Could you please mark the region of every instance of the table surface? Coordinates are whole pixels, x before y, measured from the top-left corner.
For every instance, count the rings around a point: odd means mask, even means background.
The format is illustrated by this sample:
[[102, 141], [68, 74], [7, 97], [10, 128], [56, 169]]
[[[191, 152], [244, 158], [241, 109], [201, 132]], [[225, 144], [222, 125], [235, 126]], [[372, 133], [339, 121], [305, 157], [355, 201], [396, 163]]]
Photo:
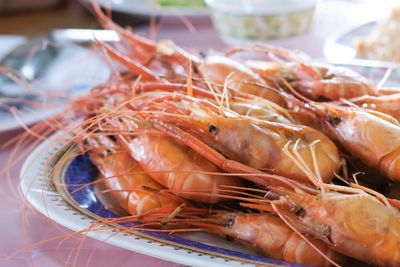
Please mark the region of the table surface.
[[[23, 158], [9, 170], [8, 165], [14, 146], [0, 149], [0, 161], [4, 165], [0, 170], [0, 211], [0, 266], [67, 266], [66, 261], [71, 261], [77, 254], [78, 266], [133, 266], [178, 266], [176, 264], [128, 251], [91, 239], [85, 239], [78, 255], [75, 248], [80, 241], [79, 237], [70, 237], [62, 243], [50, 239], [60, 235], [64, 235], [70, 231], [52, 222], [31, 210], [19, 197], [17, 191], [18, 186], [19, 172], [24, 156], [30, 148], [28, 143], [17, 149], [17, 154]], [[350, 1], [326, 0], [319, 3], [312, 31], [305, 35], [290, 39], [273, 41], [270, 43], [284, 46], [289, 48], [302, 50], [316, 58], [323, 57], [323, 46], [327, 37], [335, 33], [373, 19], [382, 18], [389, 10], [383, 6], [381, 1]], [[43, 33], [53, 28], [68, 27], [80, 27], [93, 28], [99, 24], [75, 4], [61, 9], [51, 10], [13, 16], [0, 17], [0, 34], [19, 34], [31, 36]], [[169, 17], [165, 19], [162, 28], [156, 37], [173, 39], [179, 45], [205, 50], [211, 49], [220, 50], [227, 47], [214, 30], [209, 18], [205, 17], [191, 19], [196, 31], [191, 33], [181, 20]], [[22, 129], [9, 132], [0, 133], [0, 145], [22, 133]], [[141, 32], [146, 33], [148, 26], [142, 26], [130, 25]], [[9, 171], [4, 173], [6, 166]]]

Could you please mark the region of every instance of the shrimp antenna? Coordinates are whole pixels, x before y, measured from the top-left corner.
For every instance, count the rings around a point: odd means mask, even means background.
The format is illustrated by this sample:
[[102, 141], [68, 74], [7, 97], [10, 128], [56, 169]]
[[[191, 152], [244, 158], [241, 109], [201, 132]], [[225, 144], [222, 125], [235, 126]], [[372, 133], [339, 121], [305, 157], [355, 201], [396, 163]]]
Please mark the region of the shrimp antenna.
[[216, 102], [219, 103], [220, 101], [219, 97], [218, 97], [219, 95], [213, 87], [210, 81], [205, 77], [204, 79], [207, 85], [207, 87], [208, 87]]
[[163, 219], [160, 223], [161, 226], [165, 226], [166, 225], [180, 213], [186, 205], [186, 203], [185, 202], [180, 205], [173, 211]]
[[384, 85], [392, 73], [393, 69], [392, 68], [388, 68], [385, 73], [381, 80], [379, 82], [376, 87], [378, 88], [378, 89]]
[[321, 194], [324, 199], [326, 199], [326, 189], [322, 180], [318, 164], [316, 163], [318, 162], [315, 149], [315, 145], [321, 140], [315, 140], [315, 141], [311, 143], [310, 148], [314, 166], [315, 173], [319, 183], [319, 186], [321, 190]]
[[[318, 188], [320, 186], [319, 185], [315, 176], [301, 157], [297, 151], [297, 156], [293, 151], [293, 155], [289, 150], [289, 147], [291, 143], [291, 141], [290, 141], [288, 142], [287, 142], [283, 149], [283, 152], [287, 155], [300, 170], [309, 177], [310, 181], [314, 184], [314, 186]], [[295, 145], [297, 149], [297, 145], [295, 143]], [[298, 143], [298, 141], [295, 142]]]
[[187, 82], [187, 95], [192, 97], [193, 95], [192, 79], [193, 73], [192, 65], [192, 61], [190, 58], [189, 61], [188, 71]]
[[341, 102], [351, 107], [358, 108], [360, 107], [346, 99], [341, 98], [340, 101]]
[[285, 79], [281, 78], [280, 80], [290, 92], [291, 93], [298, 98], [303, 101], [307, 103], [309, 103], [313, 102], [312, 100], [302, 95], [293, 88]]
[[235, 72], [231, 72], [226, 78], [224, 82], [222, 94], [221, 99], [220, 106], [220, 110], [222, 113], [223, 103], [225, 101], [227, 109], [230, 110], [229, 100], [229, 96], [228, 93], [229, 87], [228, 87], [230, 79], [234, 73]]

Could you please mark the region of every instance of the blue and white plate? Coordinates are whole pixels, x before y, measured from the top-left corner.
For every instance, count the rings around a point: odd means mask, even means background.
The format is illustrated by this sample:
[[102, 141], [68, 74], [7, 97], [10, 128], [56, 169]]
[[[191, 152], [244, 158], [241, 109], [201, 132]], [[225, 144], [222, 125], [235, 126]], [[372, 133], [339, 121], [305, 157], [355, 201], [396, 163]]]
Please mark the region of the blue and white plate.
[[[84, 184], [91, 182], [97, 174], [97, 170], [87, 155], [78, 156], [77, 149], [71, 149], [72, 145], [68, 146], [66, 141], [59, 140], [62, 134], [58, 133], [37, 147], [28, 158], [21, 169], [21, 178], [20, 191], [23, 196], [35, 209], [56, 222], [74, 231], [81, 231], [85, 229], [92, 229], [85, 234], [91, 237], [116, 246], [173, 262], [194, 266], [304, 266], [304, 265], [289, 263], [260, 256], [246, 250], [242, 246], [208, 234], [198, 233], [171, 235], [164, 233], [149, 231], [125, 231], [117, 224], [106, 227], [102, 225], [92, 228], [94, 223], [98, 223], [100, 218], [115, 218], [119, 216], [107, 209], [99, 200], [92, 185], [77, 191]], [[59, 159], [64, 156], [61, 165]]]

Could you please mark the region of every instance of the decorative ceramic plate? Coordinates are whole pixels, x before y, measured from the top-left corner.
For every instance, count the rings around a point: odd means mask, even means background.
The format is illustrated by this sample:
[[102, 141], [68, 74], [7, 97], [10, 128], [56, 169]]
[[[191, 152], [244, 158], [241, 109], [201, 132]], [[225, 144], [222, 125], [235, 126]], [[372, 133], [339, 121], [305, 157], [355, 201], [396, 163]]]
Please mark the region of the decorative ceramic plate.
[[127, 13], [134, 15], [140, 15], [149, 16], [153, 15], [172, 16], [180, 15], [185, 16], [204, 16], [209, 14], [207, 7], [186, 6], [159, 6], [157, 0], [101, 0], [97, 2], [105, 8], [110, 8], [111, 10], [120, 12]]
[[[77, 155], [77, 149], [72, 145], [67, 145], [66, 141], [58, 140], [62, 134], [58, 133], [37, 147], [28, 158], [22, 167], [21, 176], [20, 192], [34, 208], [49, 218], [74, 231], [84, 231], [88, 236], [119, 247], [178, 263], [195, 266], [305, 266], [298, 264], [288, 263], [259, 256], [245, 249], [241, 246], [220, 238], [208, 234], [196, 233], [175, 235], [151, 231], [127, 231], [122, 229], [121, 225], [98, 225], [99, 218], [115, 218], [119, 216], [107, 209], [98, 198], [94, 186], [87, 186], [82, 189], [82, 185], [93, 181], [97, 174], [97, 170], [87, 155]], [[64, 157], [61, 165], [60, 161], [61, 157]], [[86, 232], [85, 229], [91, 229]]]

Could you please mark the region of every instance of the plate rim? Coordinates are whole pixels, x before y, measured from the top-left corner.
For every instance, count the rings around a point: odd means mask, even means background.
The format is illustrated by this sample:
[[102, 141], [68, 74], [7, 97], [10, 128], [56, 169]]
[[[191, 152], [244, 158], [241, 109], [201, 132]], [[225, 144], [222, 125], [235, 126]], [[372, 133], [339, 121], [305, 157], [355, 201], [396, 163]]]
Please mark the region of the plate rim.
[[[325, 58], [334, 63], [335, 63], [335, 59], [333, 59], [332, 52], [333, 47], [336, 45], [340, 45], [345, 46], [337, 42], [339, 41], [337, 40], [347, 35], [351, 32], [365, 26], [365, 25], [370, 24], [377, 24], [382, 19], [378, 19], [374, 18], [376, 19], [371, 19], [364, 21], [364, 22], [346, 29], [344, 29], [340, 31], [334, 33], [327, 38], [324, 44], [323, 50], [323, 54]], [[348, 58], [346, 59], [341, 63], [345, 63], [346, 61], [350, 62], [355, 59], [368, 60], [370, 60], [382, 62], [390, 64], [399, 64], [399, 62], [395, 61], [382, 60], [376, 59], [370, 59], [358, 57], [356, 53], [352, 58]], [[344, 47], [349, 48], [355, 50], [355, 46], [347, 46], [347, 45]]]
[[[21, 196], [31, 206], [36, 210], [51, 220], [73, 231], [81, 231], [91, 226], [96, 220], [75, 207], [64, 198], [61, 193], [57, 191], [52, 182], [53, 178], [48, 176], [49, 161], [51, 157], [57, 157], [66, 146], [70, 140], [57, 140], [65, 133], [62, 131], [58, 131], [35, 148], [26, 159], [21, 168], [19, 190]], [[288, 263], [280, 265], [271, 263], [248, 260], [216, 253], [215, 255], [197, 248], [192, 249], [179, 245], [157, 240], [153, 237], [149, 238], [144, 234], [130, 233], [118, 231], [118, 226], [110, 230], [90, 231], [83, 233], [90, 237], [117, 247], [176, 263], [185, 264], [189, 264], [193, 266], [226, 266], [227, 264], [241, 266], [289, 266], [289, 264], [296, 266], [305, 266], [295, 263]], [[67, 164], [64, 163], [60, 171], [65, 171]], [[108, 225], [101, 224], [98, 228], [106, 228]], [[79, 219], [80, 224], [73, 220]], [[67, 214], [71, 217], [62, 217]], [[49, 192], [52, 185], [54, 188]], [[129, 240], [129, 246], [126, 244]]]
[[[339, 39], [344, 36], [349, 34], [349, 33], [366, 25], [372, 23], [376, 23], [380, 20], [375, 19], [371, 19], [366, 21], [355, 26], [350, 27], [339, 31], [334, 33], [327, 38], [325, 42], [323, 50], [324, 50], [324, 54], [325, 58], [330, 59], [332, 58], [331, 54], [332, 54], [330, 47], [332, 47], [337, 44], [338, 39]], [[354, 56], [351, 60], [355, 58], [357, 58], [358, 57]], [[355, 49], [354, 47], [350, 47], [350, 48]], [[350, 46], [345, 46], [348, 47]]]

